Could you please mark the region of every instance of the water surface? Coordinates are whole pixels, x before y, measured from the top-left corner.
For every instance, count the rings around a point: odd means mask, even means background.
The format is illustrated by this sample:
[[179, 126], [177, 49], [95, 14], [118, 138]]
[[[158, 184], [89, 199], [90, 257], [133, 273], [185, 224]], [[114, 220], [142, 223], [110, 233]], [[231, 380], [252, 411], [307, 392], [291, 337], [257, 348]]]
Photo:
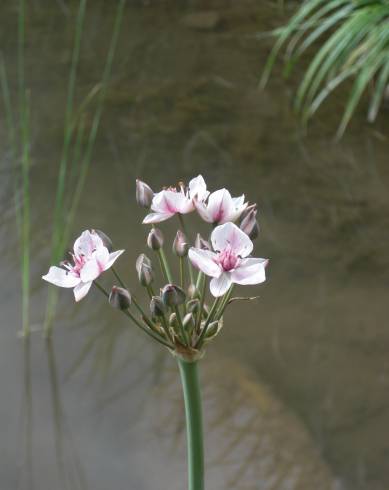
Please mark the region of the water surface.
[[[388, 114], [384, 112], [375, 126], [366, 125], [362, 106], [341, 143], [332, 143], [344, 99], [341, 92], [323, 109], [305, 136], [291, 108], [291, 93], [300, 72], [289, 82], [282, 81], [278, 67], [268, 88], [261, 93], [256, 86], [272, 41], [257, 36], [283, 19], [276, 2], [226, 1], [128, 2], [111, 84], [91, 168], [73, 230], [75, 238], [83, 228], [103, 228], [126, 253], [119, 262], [120, 270], [137, 293], [134, 260], [144, 249], [146, 230], [140, 223], [144, 215], [134, 203], [134, 180], [139, 176], [156, 189], [202, 173], [213, 190], [225, 186], [235, 195], [243, 193], [260, 207], [261, 234], [256, 245], [257, 255], [271, 258], [268, 283], [238, 292], [261, 295], [258, 303], [232, 305], [226, 316], [225, 328], [202, 362], [206, 431], [207, 483], [209, 489], [264, 490], [358, 489], [383, 490], [389, 486], [387, 427], [389, 423], [388, 301], [389, 225]], [[2, 323], [0, 349], [1, 488], [18, 489], [184, 489], [185, 480], [185, 451], [183, 408], [175, 364], [171, 357], [132, 328], [93, 291], [82, 303], [74, 306], [70, 291], [62, 291], [53, 341], [45, 344], [38, 331], [25, 343], [16, 336], [20, 328], [19, 258], [12, 207], [12, 184], [4, 118], [0, 113], [1, 155], [1, 299]], [[48, 269], [53, 203], [63, 132], [64, 108], [77, 2], [29, 1], [27, 20], [26, 77], [32, 96], [32, 326], [39, 329], [43, 320], [47, 287], [39, 278]], [[114, 16], [114, 2], [96, 1], [88, 5], [77, 91], [79, 101], [100, 79]], [[16, 2], [5, 1], [0, 5], [1, 25], [0, 40], [14, 93], [16, 89]], [[211, 10], [215, 23], [203, 25], [191, 14]], [[166, 235], [176, 230], [176, 222], [164, 224]], [[189, 221], [194, 228], [199, 224], [194, 215]], [[107, 273], [106, 286], [113, 281]]]

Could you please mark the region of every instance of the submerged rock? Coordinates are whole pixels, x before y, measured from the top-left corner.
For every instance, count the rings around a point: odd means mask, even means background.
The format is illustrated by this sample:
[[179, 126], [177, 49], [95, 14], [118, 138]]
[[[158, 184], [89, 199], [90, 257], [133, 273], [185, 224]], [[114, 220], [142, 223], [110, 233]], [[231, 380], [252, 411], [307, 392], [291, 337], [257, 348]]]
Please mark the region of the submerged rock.
[[220, 13], [213, 11], [203, 11], [190, 14], [183, 17], [181, 22], [186, 26], [193, 29], [205, 31], [211, 31], [217, 29], [221, 24], [222, 19]]
[[[342, 486], [322, 457], [319, 448], [300, 419], [291, 411], [250, 371], [235, 361], [219, 358], [211, 360], [207, 359], [201, 363], [201, 377], [203, 381], [203, 393], [207, 479], [208, 487], [213, 489], [238, 490], [258, 489], [271, 490], [342, 490]], [[158, 382], [149, 402], [151, 408], [150, 421], [155, 420], [154, 431], [159, 431], [160, 438], [156, 444], [158, 454], [169, 454], [169, 464], [166, 471], [162, 469], [158, 476], [173, 490], [182, 489], [182, 469], [186, 462], [185, 431], [183, 403], [175, 365], [172, 370], [164, 369], [162, 378]], [[159, 417], [155, 419], [155, 407], [158, 403]]]

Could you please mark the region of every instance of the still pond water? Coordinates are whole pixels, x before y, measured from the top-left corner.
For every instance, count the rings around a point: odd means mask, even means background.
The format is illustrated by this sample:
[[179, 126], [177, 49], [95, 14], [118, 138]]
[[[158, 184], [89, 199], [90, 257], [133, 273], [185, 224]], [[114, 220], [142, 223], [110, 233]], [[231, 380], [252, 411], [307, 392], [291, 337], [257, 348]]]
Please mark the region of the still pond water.
[[[205, 409], [207, 486], [208, 490], [383, 490], [389, 488], [389, 219], [388, 112], [372, 128], [365, 124], [363, 106], [343, 140], [335, 145], [332, 140], [342, 109], [342, 93], [329, 103], [304, 136], [291, 109], [291, 94], [300, 73], [290, 83], [282, 80], [278, 66], [267, 90], [257, 91], [258, 78], [272, 42], [256, 35], [279, 24], [283, 16], [275, 1], [136, 1], [128, 2], [105, 110], [87, 183], [73, 229], [74, 238], [83, 228], [103, 228], [126, 253], [119, 262], [119, 269], [137, 292], [133, 261], [144, 250], [145, 228], [140, 224], [143, 214], [134, 204], [134, 180], [139, 176], [156, 189], [202, 173], [213, 189], [225, 186], [235, 195], [243, 193], [260, 207], [261, 234], [256, 244], [258, 256], [271, 257], [267, 283], [248, 292], [261, 295], [258, 303], [231, 305], [223, 331], [209, 349], [201, 367]], [[70, 292], [62, 289], [53, 342], [45, 343], [38, 331], [25, 343], [16, 336], [20, 328], [19, 261], [12, 206], [12, 190], [3, 114], [0, 114], [1, 154], [1, 245], [0, 418], [0, 488], [5, 490], [152, 489], [182, 490], [187, 482], [183, 408], [175, 362], [162, 349], [130, 327], [94, 293], [75, 306]], [[47, 287], [39, 277], [48, 270], [52, 212], [63, 131], [63, 118], [77, 2], [37, 0], [27, 3], [26, 79], [32, 95], [32, 327], [39, 328], [43, 320]], [[97, 0], [88, 3], [77, 92], [79, 100], [99, 81], [114, 18], [115, 2]], [[12, 90], [16, 90], [16, 41], [17, 1], [3, 0], [0, 7], [0, 45], [7, 64]], [[211, 9], [212, 15], [198, 18], [192, 14]], [[174, 232], [173, 221], [163, 229]]]

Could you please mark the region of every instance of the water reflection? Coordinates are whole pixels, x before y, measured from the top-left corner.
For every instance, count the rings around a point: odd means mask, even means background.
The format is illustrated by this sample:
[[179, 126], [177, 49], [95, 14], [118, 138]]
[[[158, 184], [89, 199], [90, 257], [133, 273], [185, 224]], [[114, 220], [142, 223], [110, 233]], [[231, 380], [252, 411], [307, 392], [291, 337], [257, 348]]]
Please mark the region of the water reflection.
[[58, 482], [59, 488], [73, 490], [84, 490], [88, 488], [82, 464], [78, 455], [78, 449], [74, 442], [71, 428], [64, 412], [58, 376], [54, 346], [54, 341], [51, 339], [46, 339], [46, 350], [48, 365], [52, 410], [52, 417], [55, 448], [55, 457], [58, 475]]
[[[204, 397], [205, 413], [207, 484], [210, 488], [253, 489], [329, 489], [342, 488], [340, 482], [333, 478], [329, 469], [323, 462], [309, 435], [299, 420], [288, 412], [265, 385], [261, 384], [246, 370], [232, 361], [221, 358], [203, 363], [203, 376], [206, 388]], [[184, 442], [182, 404], [174, 365], [165, 371], [163, 380], [152, 394], [152, 400], [163, 409], [163, 425], [158, 419], [158, 427], [170, 447], [170, 456], [173, 461], [180, 457]], [[181, 488], [176, 483], [173, 488]], [[170, 400], [165, 404], [164, 399]]]
[[21, 406], [22, 408], [20, 425], [22, 432], [20, 439], [21, 441], [21, 451], [22, 455], [20, 468], [18, 468], [19, 474], [17, 478], [18, 483], [16, 488], [29, 488], [34, 489], [33, 456], [33, 404], [32, 393], [31, 370], [31, 339], [27, 337], [23, 343], [23, 389]]
[[88, 487], [82, 464], [78, 454], [78, 448], [74, 441], [71, 427], [64, 411], [58, 374], [53, 340], [47, 340], [44, 344], [43, 356], [47, 358], [47, 377], [49, 398], [49, 409], [46, 413], [45, 425], [49, 433], [52, 447], [49, 451], [54, 457], [54, 465], [45, 465], [44, 476], [35, 468], [40, 466], [38, 450], [40, 439], [40, 435], [34, 423], [36, 411], [34, 392], [34, 386], [32, 378], [33, 368], [31, 355], [32, 339], [27, 338], [20, 341], [23, 352], [24, 377], [22, 403], [21, 425], [23, 433], [20, 438], [22, 458], [17, 477], [17, 488], [22, 490], [27, 489], [41, 488], [51, 480], [56, 488], [66, 490], [86, 490]]
[[[329, 469], [322, 461], [320, 455], [305, 428], [274, 396], [268, 388], [240, 365], [230, 360], [217, 358], [204, 360], [203, 366], [206, 445], [207, 479], [210, 488], [252, 489], [257, 488], [266, 489], [341, 489], [340, 483], [333, 478]], [[94, 382], [100, 385], [100, 399], [97, 406], [99, 412], [122, 413], [125, 406], [125, 418], [131, 426], [131, 437], [137, 440], [137, 451], [152, 454], [155, 449], [163, 460], [169, 462], [167, 468], [160, 466], [157, 479], [151, 474], [142, 474], [142, 484], [153, 488], [162, 477], [172, 489], [180, 489], [185, 478], [185, 434], [183, 404], [176, 365], [169, 355], [158, 348], [150, 359], [146, 346], [136, 349], [130, 357], [125, 356], [119, 363], [106, 362], [106, 351], [111, 351], [113, 345], [123, 344], [125, 335], [132, 337], [131, 332], [124, 323], [121, 328], [112, 328], [110, 334], [91, 335], [87, 340], [88, 354], [72, 366], [72, 375], [76, 376], [84, 361], [90, 363], [94, 374], [98, 366], [103, 366], [94, 377]], [[129, 372], [133, 375], [131, 380], [127, 380]], [[92, 343], [96, 348], [89, 348]]]

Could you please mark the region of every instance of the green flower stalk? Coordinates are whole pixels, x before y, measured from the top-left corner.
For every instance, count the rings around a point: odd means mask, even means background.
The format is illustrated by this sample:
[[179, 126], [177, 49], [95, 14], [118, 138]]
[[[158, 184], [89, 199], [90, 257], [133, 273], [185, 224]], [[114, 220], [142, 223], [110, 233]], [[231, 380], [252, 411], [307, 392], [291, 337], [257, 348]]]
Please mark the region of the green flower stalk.
[[178, 363], [183, 391], [184, 397], [187, 426], [188, 464], [188, 490], [204, 490], [204, 453], [203, 432], [202, 411], [201, 394], [198, 370], [198, 362], [188, 362], [182, 359], [178, 359]]
[[[258, 228], [256, 220], [256, 207], [249, 207], [243, 196], [233, 199], [225, 189], [211, 193], [207, 191], [204, 180], [200, 175], [190, 182], [187, 189], [181, 182], [178, 189], [170, 188], [150, 196], [151, 188], [137, 180], [137, 200], [139, 205], [151, 208], [151, 212], [145, 219], [144, 223], [153, 225], [147, 238], [147, 247], [153, 251], [160, 266], [164, 283], [160, 285], [160, 292], [155, 293], [156, 278], [152, 259], [141, 253], [136, 262], [137, 279], [145, 291], [145, 299], [136, 299], [112, 265], [124, 250], [112, 252], [112, 244], [102, 232], [86, 231], [75, 241], [72, 262], [63, 263], [60, 267], [51, 267], [49, 273], [42, 277], [47, 281], [62, 287], [73, 288], [77, 302], [85, 297], [93, 283], [116, 310], [121, 312], [137, 327], [164, 347], [177, 359], [185, 403], [188, 455], [188, 490], [204, 490], [204, 450], [199, 363], [205, 352], [205, 348], [220, 332], [224, 323], [223, 315], [231, 301], [243, 298], [231, 298], [234, 284], [245, 285], [259, 284], [265, 281], [266, 259], [252, 258], [253, 242], [248, 235], [255, 235]], [[177, 267], [171, 267], [163, 248], [164, 242], [162, 231], [154, 227], [155, 223], [164, 221], [178, 213], [183, 229], [184, 215], [197, 209], [202, 218], [214, 227], [208, 242], [198, 235], [193, 247], [185, 230], [178, 230], [172, 248], [174, 258], [179, 262]], [[120, 286], [112, 286], [109, 293], [97, 280], [110, 267]], [[183, 259], [190, 264], [189, 274], [183, 273]], [[241, 221], [241, 228], [234, 224], [235, 219]], [[177, 270], [180, 274], [177, 279], [172, 272]], [[196, 281], [193, 274], [196, 268], [198, 272]], [[210, 301], [208, 289], [214, 299]]]

